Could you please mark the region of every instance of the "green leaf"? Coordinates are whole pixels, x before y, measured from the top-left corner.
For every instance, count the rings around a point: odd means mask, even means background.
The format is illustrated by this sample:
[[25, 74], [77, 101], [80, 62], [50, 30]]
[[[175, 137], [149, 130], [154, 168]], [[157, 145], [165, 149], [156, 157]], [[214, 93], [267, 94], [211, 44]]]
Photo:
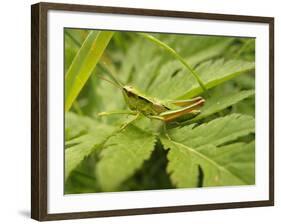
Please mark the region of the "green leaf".
[[254, 90], [244, 90], [246, 91], [242, 91], [234, 93], [230, 93], [222, 95], [222, 94], [209, 98], [206, 100], [206, 104], [202, 107], [201, 112], [199, 115], [192, 119], [186, 122], [187, 124], [190, 123], [200, 120], [218, 112], [224, 109], [241, 101], [249, 97], [254, 95]]
[[104, 31], [91, 31], [73, 60], [66, 74], [65, 79], [65, 111], [68, 111], [81, 90], [90, 76], [96, 65], [99, 61], [112, 36], [114, 32]]
[[[214, 38], [216, 39], [212, 41], [213, 37], [209, 39], [204, 38], [200, 41], [197, 41], [194, 37], [192, 40], [194, 41], [190, 41], [190, 45], [191, 45], [194, 51], [193, 54], [189, 55], [190, 56], [185, 59], [190, 62], [190, 64], [194, 66], [197, 65], [202, 62], [218, 56], [233, 42], [234, 38]], [[189, 44], [185, 49], [186, 49], [190, 48]], [[197, 45], [201, 44], [200, 45], [200, 46]]]
[[[189, 72], [177, 61], [172, 61], [162, 66], [160, 71], [156, 79], [153, 83], [148, 90], [149, 94], [150, 94], [160, 99], [185, 99], [193, 97], [202, 93], [202, 89], [193, 79], [185, 74]], [[199, 74], [208, 90], [213, 87], [214, 87], [234, 78], [239, 75], [254, 69], [255, 63], [236, 60], [225, 61], [221, 59], [217, 59], [219, 60], [205, 62], [199, 65], [196, 69], [197, 74]]]
[[[88, 156], [96, 150], [100, 148], [110, 136], [112, 136], [116, 128], [111, 126], [100, 123], [89, 118], [82, 117], [76, 116], [76, 118], [71, 117], [76, 120], [75, 122], [71, 121], [66, 121], [68, 129], [72, 130], [77, 128], [78, 132], [71, 132], [69, 140], [65, 142], [65, 181], [74, 169]], [[87, 131], [81, 135], [77, 135], [77, 133], [82, 134], [81, 130]], [[88, 121], [88, 124], [84, 123]], [[70, 124], [74, 124], [73, 126]], [[76, 136], [78, 137], [72, 137]]]
[[97, 177], [101, 186], [104, 191], [109, 191], [116, 190], [121, 183], [134, 174], [134, 172], [142, 166], [143, 162], [149, 158], [154, 148], [155, 141], [155, 137], [153, 134], [145, 132], [142, 130], [132, 125], [130, 125], [123, 131], [110, 138], [110, 140], [106, 143], [102, 152], [101, 153], [101, 159], [97, 166]]
[[[161, 34], [156, 36], [173, 48], [181, 55], [185, 58], [191, 58], [199, 53], [203, 56], [203, 52], [206, 52], [208, 56], [208, 54], [210, 49], [212, 49], [212, 54], [221, 54], [226, 51], [225, 48], [236, 40], [236, 38], [217, 36], [213, 36], [191, 35], [180, 35], [174, 34], [169, 35]], [[218, 47], [221, 45], [227, 45], [223, 47], [224, 48]]]
[[65, 115], [65, 141], [68, 141], [83, 134], [87, 133], [90, 129], [96, 125], [96, 121], [95, 123], [94, 120], [88, 117], [84, 116], [80, 116], [72, 112], [66, 112]]
[[132, 78], [133, 83], [136, 83], [137, 85], [140, 89], [141, 90], [145, 92], [147, 89], [151, 84], [156, 77], [161, 62], [159, 57], [156, 57], [152, 59], [143, 66], [141, 70], [137, 71], [136, 72]]
[[[146, 91], [158, 75], [158, 70], [173, 58], [161, 48], [144, 39], [135, 39], [130, 46], [122, 61], [122, 65], [120, 70], [118, 73], [123, 82], [132, 84], [145, 91]], [[159, 38], [164, 40], [164, 42], [175, 49], [179, 54], [184, 56], [184, 60], [188, 61], [193, 68], [195, 66], [201, 62], [218, 56], [233, 42], [234, 38], [216, 37], [189, 36], [175, 35], [168, 35], [154, 34]], [[138, 54], [134, 53], [138, 51]]]
[[[130, 46], [128, 50], [124, 56], [121, 67], [118, 73], [118, 75], [123, 83], [130, 83], [131, 81], [136, 85], [140, 86], [141, 89], [142, 82], [135, 82], [135, 79], [137, 79], [141, 77], [137, 73], [143, 71], [144, 67], [148, 64], [153, 60], [160, 57], [157, 54], [157, 50], [159, 50], [156, 46], [151, 43], [143, 39], [135, 39]], [[154, 74], [150, 72], [149, 74], [146, 74], [146, 78], [148, 76], [154, 76]]]
[[212, 143], [213, 145], [218, 146], [237, 139], [240, 137], [247, 135], [255, 131], [255, 124], [254, 119], [252, 116], [237, 114], [233, 114], [215, 119], [207, 123], [204, 123], [198, 126], [194, 124], [187, 126], [177, 128], [169, 130], [169, 134], [173, 140], [174, 139], [184, 144], [187, 144], [192, 147], [198, 147], [203, 145]]
[[202, 149], [201, 153], [213, 158], [219, 165], [224, 167], [228, 170], [245, 184], [251, 185], [255, 183], [255, 144], [253, 140], [252, 142], [248, 143], [244, 143], [240, 142], [218, 147], [212, 150], [212, 148], [204, 147], [204, 153]]
[[[203, 80], [206, 85], [207, 89], [213, 88], [214, 87], [225, 82], [234, 78], [242, 74], [252, 70], [256, 67], [254, 62], [247, 62], [239, 60], [232, 60], [226, 61], [222, 60], [218, 60], [213, 62], [210, 61], [205, 63], [200, 66], [199, 66], [197, 70], [199, 74], [201, 74]], [[186, 93], [179, 97], [177, 98], [183, 98], [192, 97], [202, 93], [201, 89], [200, 88], [197, 84], [193, 84], [191, 88], [190, 89], [186, 91]]]
[[[182, 128], [178, 128], [169, 132], [170, 140], [162, 136], [161, 141], [166, 149], [170, 149], [168, 155], [169, 164], [167, 168], [173, 182], [178, 187], [197, 187], [200, 181], [200, 169], [202, 169], [203, 175], [203, 182], [202, 186], [221, 186], [236, 185], [253, 184], [253, 178], [251, 178], [253, 171], [254, 164], [254, 144], [248, 145], [244, 143], [237, 143], [225, 145], [242, 137], [254, 132], [254, 119], [249, 116], [236, 114], [232, 114], [225, 117], [216, 119], [208, 123], [205, 123], [196, 127], [195, 125], [186, 126]], [[247, 151], [249, 155], [246, 154], [243, 160], [241, 160], [241, 150]], [[249, 167], [248, 173], [244, 173], [244, 167]]]

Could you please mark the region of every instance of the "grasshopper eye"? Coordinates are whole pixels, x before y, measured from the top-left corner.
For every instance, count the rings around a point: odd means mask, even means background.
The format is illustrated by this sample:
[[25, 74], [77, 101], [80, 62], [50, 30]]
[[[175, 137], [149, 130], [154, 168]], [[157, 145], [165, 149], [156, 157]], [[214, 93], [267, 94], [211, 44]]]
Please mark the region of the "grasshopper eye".
[[133, 91], [133, 87], [131, 86], [124, 86], [124, 89], [128, 92], [132, 92]]

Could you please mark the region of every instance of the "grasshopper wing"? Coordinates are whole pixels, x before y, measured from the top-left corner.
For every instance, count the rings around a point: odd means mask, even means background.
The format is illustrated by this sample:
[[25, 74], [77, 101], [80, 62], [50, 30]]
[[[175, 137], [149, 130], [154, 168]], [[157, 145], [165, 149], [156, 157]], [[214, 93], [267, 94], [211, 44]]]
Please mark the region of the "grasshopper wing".
[[[172, 110], [167, 111], [160, 114], [160, 118], [161, 116], [165, 122], [170, 122], [189, 114], [193, 117], [195, 115], [199, 114], [200, 112], [199, 108], [203, 105], [205, 101], [204, 99], [200, 97], [200, 99], [194, 100], [192, 104], [189, 102], [188, 101], [187, 106], [183, 107], [183, 101], [179, 101], [181, 102], [179, 103], [183, 108]], [[178, 100], [177, 102], [179, 102]]]

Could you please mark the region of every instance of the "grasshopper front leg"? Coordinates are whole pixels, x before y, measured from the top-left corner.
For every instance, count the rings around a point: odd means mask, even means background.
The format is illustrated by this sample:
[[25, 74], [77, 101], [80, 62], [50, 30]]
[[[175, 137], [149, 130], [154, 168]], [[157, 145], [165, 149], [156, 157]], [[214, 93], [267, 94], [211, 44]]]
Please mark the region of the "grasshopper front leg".
[[98, 116], [102, 116], [117, 115], [135, 115], [132, 119], [125, 123], [121, 126], [120, 131], [121, 131], [127, 127], [128, 125], [138, 119], [140, 115], [140, 113], [136, 111], [113, 111], [109, 112], [102, 112], [98, 114]]
[[118, 115], [135, 115], [139, 112], [134, 111], [121, 110], [119, 111], [102, 112], [97, 115], [99, 116], [103, 116]]
[[136, 113], [136, 116], [132, 118], [132, 119], [125, 123], [121, 126], [120, 131], [124, 130], [127, 126], [136, 120], [140, 117], [140, 113]]

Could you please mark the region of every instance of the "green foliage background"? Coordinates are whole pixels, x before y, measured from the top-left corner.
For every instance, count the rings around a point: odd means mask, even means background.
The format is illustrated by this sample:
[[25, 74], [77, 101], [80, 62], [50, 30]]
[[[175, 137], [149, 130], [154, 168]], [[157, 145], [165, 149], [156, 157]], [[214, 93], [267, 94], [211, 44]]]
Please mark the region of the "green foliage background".
[[[169, 46], [175, 51], [194, 69], [208, 89], [208, 93], [204, 92], [196, 80], [185, 66], [162, 47], [133, 32], [112, 32], [71, 29], [65, 29], [64, 35], [65, 43], [65, 180], [65, 194], [75, 193], [143, 190], [240, 185], [248, 185], [255, 184], [255, 72], [255, 40], [250, 38], [163, 34], [150, 34]], [[201, 95], [207, 100], [198, 117], [185, 121], [181, 126], [168, 129], [170, 140], [160, 130], [161, 122], [150, 120], [144, 117], [128, 126], [120, 133], [120, 126], [132, 117], [116, 115], [104, 117], [97, 116], [99, 112], [127, 109], [121, 91], [96, 75], [105, 76], [104, 64], [123, 82], [133, 85], [149, 96], [163, 100], [186, 99]]]

